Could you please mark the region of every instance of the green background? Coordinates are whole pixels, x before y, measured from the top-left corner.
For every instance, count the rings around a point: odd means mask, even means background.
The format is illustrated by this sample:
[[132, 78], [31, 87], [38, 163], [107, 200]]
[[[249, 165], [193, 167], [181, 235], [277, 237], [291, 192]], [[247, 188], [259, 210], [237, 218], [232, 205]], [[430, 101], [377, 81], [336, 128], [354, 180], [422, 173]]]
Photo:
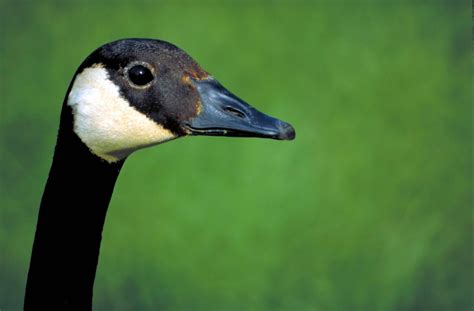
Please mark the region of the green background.
[[145, 37], [165, 39], [181, 47], [233, 92], [261, 110], [294, 124], [298, 138], [291, 142], [252, 139], [186, 138], [135, 153], [128, 159], [118, 181], [106, 221], [94, 294], [95, 310], [249, 310], [469, 310], [473, 307], [472, 214], [472, 143], [470, 2], [394, 1], [317, 2], [177, 2], [80, 2], [2, 1], [1, 6], [0, 70], [1, 120], [0, 310], [17, 310], [21, 308], [38, 207], [51, 162], [62, 101], [75, 69], [90, 52], [105, 42], [127, 37]]

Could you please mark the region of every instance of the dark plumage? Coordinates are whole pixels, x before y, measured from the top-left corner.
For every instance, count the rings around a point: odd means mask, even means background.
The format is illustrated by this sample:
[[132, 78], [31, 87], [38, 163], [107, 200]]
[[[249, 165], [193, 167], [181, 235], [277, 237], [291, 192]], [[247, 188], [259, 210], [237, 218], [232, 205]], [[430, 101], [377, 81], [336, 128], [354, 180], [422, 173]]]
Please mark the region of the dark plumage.
[[68, 310], [75, 309], [86, 310], [92, 308], [93, 284], [98, 260], [102, 231], [107, 209], [116, 180], [127, 156], [135, 150], [186, 135], [207, 135], [264, 137], [278, 139], [294, 139], [294, 129], [288, 124], [259, 112], [228, 91], [209, 75], [186, 53], [173, 45], [164, 41], [144, 39], [129, 39], [109, 43], [94, 51], [79, 67], [68, 89], [63, 105], [56, 147], [51, 168], [41, 203], [26, 289], [25, 308], [43, 310], [53, 309]]
[[[141, 39], [130, 39], [125, 41], [121, 40], [104, 45], [95, 51], [83, 62], [78, 71], [98, 63], [104, 64], [112, 80], [116, 81], [124, 97], [128, 99], [131, 105], [157, 122], [181, 135], [185, 134], [177, 122], [197, 116], [197, 104], [199, 96], [192, 84], [188, 82], [188, 77], [200, 80], [208, 77], [208, 73], [203, 70], [192, 58], [179, 48], [165, 41]], [[151, 64], [157, 69], [156, 83], [144, 92], [137, 92], [133, 89], [128, 87], [126, 79], [121, 79], [124, 75], [124, 70], [130, 63], [139, 61]]]

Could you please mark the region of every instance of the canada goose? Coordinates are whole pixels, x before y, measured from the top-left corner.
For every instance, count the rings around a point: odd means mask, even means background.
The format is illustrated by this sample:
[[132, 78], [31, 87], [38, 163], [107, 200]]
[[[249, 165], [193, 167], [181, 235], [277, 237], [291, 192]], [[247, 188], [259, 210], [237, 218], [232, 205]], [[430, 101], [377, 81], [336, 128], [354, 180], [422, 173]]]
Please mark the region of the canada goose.
[[165, 41], [146, 39], [125, 39], [103, 45], [86, 58], [75, 73], [63, 103], [57, 142], [51, 167], [41, 203], [26, 288], [25, 309], [51, 310], [92, 309], [93, 284], [98, 260], [102, 231], [107, 209], [117, 177], [126, 158], [135, 150], [165, 142], [185, 135], [203, 135], [257, 137], [290, 140], [296, 136], [294, 130], [289, 124], [261, 113], [228, 91], [181, 49]]

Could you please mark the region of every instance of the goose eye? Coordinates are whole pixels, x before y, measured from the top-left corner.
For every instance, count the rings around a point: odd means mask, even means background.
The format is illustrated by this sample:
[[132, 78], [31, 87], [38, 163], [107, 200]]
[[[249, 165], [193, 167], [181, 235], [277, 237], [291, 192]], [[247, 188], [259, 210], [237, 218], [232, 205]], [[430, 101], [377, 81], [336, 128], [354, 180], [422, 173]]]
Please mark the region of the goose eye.
[[154, 77], [151, 71], [146, 67], [142, 65], [135, 65], [128, 70], [128, 76], [130, 81], [134, 84], [138, 86], [144, 86], [149, 83], [154, 79]]

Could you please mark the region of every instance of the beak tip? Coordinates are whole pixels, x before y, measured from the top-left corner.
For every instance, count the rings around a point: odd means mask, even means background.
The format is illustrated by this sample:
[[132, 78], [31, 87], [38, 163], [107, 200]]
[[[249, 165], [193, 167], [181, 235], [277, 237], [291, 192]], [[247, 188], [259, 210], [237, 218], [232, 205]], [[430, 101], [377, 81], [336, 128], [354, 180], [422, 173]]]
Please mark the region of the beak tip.
[[295, 139], [296, 133], [295, 134], [295, 129], [290, 124], [283, 122], [282, 121], [279, 127], [280, 133], [278, 137], [278, 139], [283, 140], [291, 140]]

